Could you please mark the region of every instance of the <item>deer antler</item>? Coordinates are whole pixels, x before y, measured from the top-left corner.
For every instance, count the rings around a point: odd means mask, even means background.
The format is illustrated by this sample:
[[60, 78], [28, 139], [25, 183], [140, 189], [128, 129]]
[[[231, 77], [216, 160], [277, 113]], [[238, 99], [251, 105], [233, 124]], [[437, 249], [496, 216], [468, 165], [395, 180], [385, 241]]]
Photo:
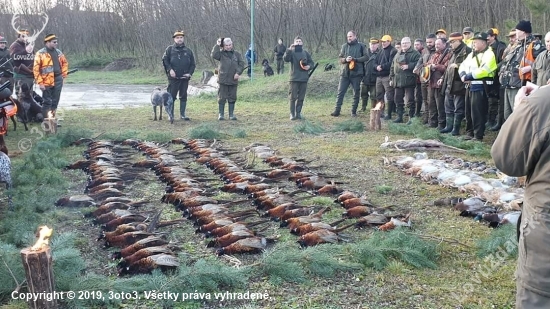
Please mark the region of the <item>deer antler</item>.
[[[20, 28], [18, 24], [18, 20], [20, 19], [20, 15], [18, 14], [13, 14], [12, 17], [11, 24], [13, 29], [19, 34]], [[17, 24], [17, 28], [16, 26]]]
[[42, 11], [41, 16], [44, 20], [43, 23], [42, 28], [38, 31], [33, 32], [33, 34], [28, 36], [27, 40], [30, 45], [34, 46], [34, 44], [38, 36], [45, 28], [49, 20], [49, 18], [47, 14], [43, 12]]

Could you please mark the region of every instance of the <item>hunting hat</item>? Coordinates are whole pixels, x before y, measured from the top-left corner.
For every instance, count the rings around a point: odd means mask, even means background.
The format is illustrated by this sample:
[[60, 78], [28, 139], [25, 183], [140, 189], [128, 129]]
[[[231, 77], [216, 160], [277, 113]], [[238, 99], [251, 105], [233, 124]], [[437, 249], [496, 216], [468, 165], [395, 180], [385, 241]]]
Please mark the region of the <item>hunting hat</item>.
[[512, 29], [512, 31], [511, 29], [508, 35], [508, 37], [511, 37], [516, 36], [516, 29]]
[[494, 36], [498, 36], [499, 34], [499, 32], [497, 28], [490, 28], [487, 32], [488, 35]]
[[54, 34], [47, 34], [44, 39], [44, 42], [48, 42], [52, 40], [57, 39], [56, 35]]
[[532, 33], [532, 29], [531, 22], [527, 20], [522, 20], [516, 25], [515, 29], [523, 31], [527, 33]]
[[0, 43], [7, 43], [7, 39], [6, 41], [5, 37], [0, 36]]
[[486, 41], [488, 40], [488, 36], [487, 33], [483, 32], [479, 32], [475, 33], [475, 34], [473, 38], [473, 40], [482, 40]]
[[467, 27], [463, 28], [462, 34], [463, 33], [472, 33], [475, 31], [470, 27]]
[[176, 30], [173, 35], [173, 39], [174, 38], [178, 36], [185, 36], [185, 35], [183, 30]]
[[24, 35], [28, 36], [29, 34], [29, 30], [25, 29], [19, 29], [21, 30], [17, 30], [18, 38], [22, 36], [20, 35]]
[[389, 35], [384, 35], [381, 39], [380, 41], [390, 41], [390, 42], [392, 41], [392, 37]]
[[455, 32], [450, 34], [449, 41], [458, 40], [463, 40], [463, 36], [462, 34], [458, 32]]
[[435, 32], [437, 33], [435, 34], [442, 33], [446, 35], [448, 33], [444, 30], [446, 29], [441, 29], [443, 28], [439, 29]]
[[380, 42], [380, 40], [376, 38], [370, 38], [369, 43], [375, 44]]

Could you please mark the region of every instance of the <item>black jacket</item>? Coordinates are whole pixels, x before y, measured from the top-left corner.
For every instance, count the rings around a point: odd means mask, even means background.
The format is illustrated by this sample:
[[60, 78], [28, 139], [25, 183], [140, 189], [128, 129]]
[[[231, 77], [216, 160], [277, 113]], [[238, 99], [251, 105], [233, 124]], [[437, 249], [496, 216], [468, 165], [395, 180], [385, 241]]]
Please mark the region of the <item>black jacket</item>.
[[185, 74], [193, 75], [195, 68], [195, 61], [194, 56], [192, 51], [183, 44], [179, 45], [174, 44], [169, 46], [168, 46], [163, 56], [162, 61], [167, 75], [170, 79], [170, 70], [172, 69], [176, 72], [176, 77], [181, 77]]
[[388, 47], [381, 49], [379, 53], [377, 55], [376, 62], [376, 66], [380, 65], [383, 69], [380, 71], [376, 71], [378, 77], [382, 77], [389, 76], [390, 74], [390, 70], [393, 59], [397, 52], [397, 50], [391, 45], [388, 46]]
[[372, 53], [368, 47], [367, 50], [367, 54], [368, 58], [365, 64], [364, 68], [365, 72], [365, 76], [363, 78], [363, 82], [365, 85], [369, 85], [371, 86], [376, 84], [377, 73], [376, 69], [377, 63], [376, 65], [376, 60], [377, 56], [380, 51], [380, 49], [378, 49], [373, 52]]

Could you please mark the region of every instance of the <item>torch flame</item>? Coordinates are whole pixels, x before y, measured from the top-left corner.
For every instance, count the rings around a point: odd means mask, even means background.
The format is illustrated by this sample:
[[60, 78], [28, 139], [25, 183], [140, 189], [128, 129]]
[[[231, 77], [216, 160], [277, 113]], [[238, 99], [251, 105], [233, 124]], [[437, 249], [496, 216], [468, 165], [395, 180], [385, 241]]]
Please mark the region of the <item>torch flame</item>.
[[53, 229], [51, 229], [46, 226], [40, 226], [39, 229], [38, 233], [37, 233], [39, 238], [38, 239], [35, 244], [31, 247], [31, 251], [36, 251], [40, 250], [49, 244], [49, 239], [53, 233]]

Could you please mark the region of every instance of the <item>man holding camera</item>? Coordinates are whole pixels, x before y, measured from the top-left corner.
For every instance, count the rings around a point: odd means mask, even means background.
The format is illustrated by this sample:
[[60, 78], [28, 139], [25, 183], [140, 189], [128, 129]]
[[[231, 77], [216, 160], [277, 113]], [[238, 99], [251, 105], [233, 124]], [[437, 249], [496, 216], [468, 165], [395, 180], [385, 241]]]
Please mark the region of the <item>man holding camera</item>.
[[167, 47], [162, 59], [169, 83], [168, 89], [174, 101], [175, 101], [179, 92], [180, 100], [180, 115], [182, 120], [190, 120], [186, 115], [187, 94], [188, 84], [191, 77], [195, 69], [195, 60], [192, 50], [185, 46], [184, 41], [184, 33], [182, 30], [178, 30], [173, 34], [174, 44]]
[[233, 50], [233, 41], [229, 38], [220, 38], [217, 41], [211, 52], [211, 57], [215, 60], [219, 61], [218, 72], [218, 80], [219, 88], [218, 93], [219, 115], [218, 120], [224, 120], [224, 110], [226, 101], [228, 102], [229, 110], [229, 120], [237, 120], [234, 114], [235, 103], [237, 98], [237, 89], [239, 78], [243, 71], [245, 66], [241, 54]]
[[309, 76], [308, 72], [314, 64], [310, 55], [307, 51], [303, 50], [303, 42], [301, 37], [297, 36], [294, 40], [294, 42], [286, 51], [283, 57], [284, 61], [290, 63], [290, 87], [289, 92], [290, 120], [302, 119], [301, 111], [302, 109], [308, 82]]

